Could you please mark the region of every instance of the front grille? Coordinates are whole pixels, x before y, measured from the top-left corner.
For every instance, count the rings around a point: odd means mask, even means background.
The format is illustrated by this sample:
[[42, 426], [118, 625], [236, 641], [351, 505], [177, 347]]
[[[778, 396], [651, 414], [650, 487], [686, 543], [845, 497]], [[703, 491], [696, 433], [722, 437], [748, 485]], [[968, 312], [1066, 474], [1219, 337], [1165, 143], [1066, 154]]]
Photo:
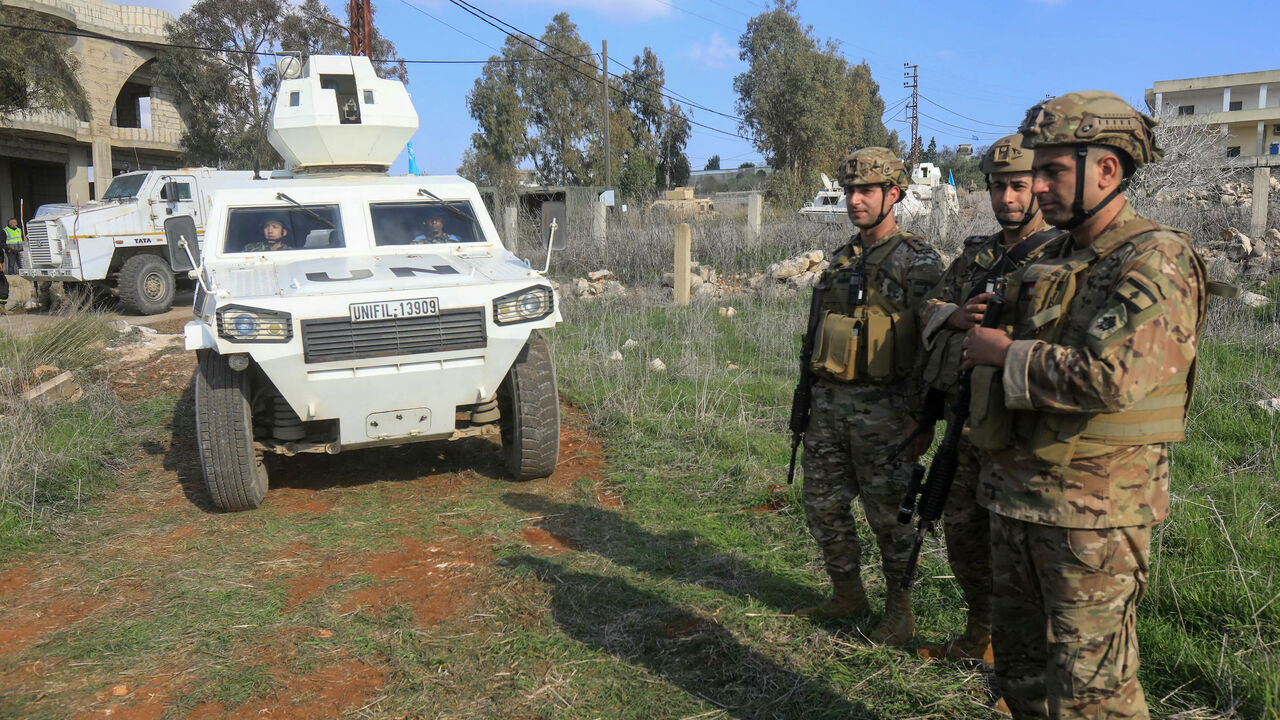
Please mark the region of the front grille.
[[48, 226], [46, 222], [33, 221], [26, 224], [26, 247], [32, 267], [42, 265], [53, 265], [51, 245], [48, 235]]
[[427, 353], [486, 347], [485, 308], [463, 308], [442, 311], [435, 317], [401, 318], [353, 323], [346, 317], [302, 320], [301, 325], [305, 363]]

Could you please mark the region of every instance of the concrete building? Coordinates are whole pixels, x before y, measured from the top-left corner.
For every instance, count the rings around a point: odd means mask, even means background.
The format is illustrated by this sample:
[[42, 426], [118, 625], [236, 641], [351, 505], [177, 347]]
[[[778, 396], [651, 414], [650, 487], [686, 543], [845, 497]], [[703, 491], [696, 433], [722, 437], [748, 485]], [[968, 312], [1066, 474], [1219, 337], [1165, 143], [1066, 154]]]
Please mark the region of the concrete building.
[[1266, 155], [1280, 155], [1280, 69], [1156, 82], [1146, 91], [1145, 98], [1150, 110], [1164, 121], [1173, 124], [1188, 122], [1203, 122], [1223, 126], [1227, 137], [1226, 150], [1228, 157], [1244, 157]]
[[47, 27], [74, 28], [100, 37], [66, 37], [67, 44], [80, 62], [78, 80], [89, 103], [84, 114], [42, 111], [20, 113], [0, 121], [0, 217], [16, 217], [21, 200], [27, 220], [38, 206], [45, 203], [87, 201], [101, 195], [113, 175], [128, 170], [178, 167], [183, 125], [171, 92], [158, 83], [152, 72], [157, 47], [168, 40], [163, 25], [174, 18], [162, 10], [91, 0], [4, 0], [6, 6], [32, 11], [49, 18]]
[[1256, 238], [1266, 231], [1271, 168], [1280, 166], [1280, 69], [1272, 70], [1155, 82], [1145, 93], [1145, 99], [1151, 111], [1164, 122], [1174, 125], [1183, 123], [1202, 122], [1220, 126], [1225, 137], [1226, 161], [1229, 166], [1253, 169], [1253, 194], [1250, 231]]

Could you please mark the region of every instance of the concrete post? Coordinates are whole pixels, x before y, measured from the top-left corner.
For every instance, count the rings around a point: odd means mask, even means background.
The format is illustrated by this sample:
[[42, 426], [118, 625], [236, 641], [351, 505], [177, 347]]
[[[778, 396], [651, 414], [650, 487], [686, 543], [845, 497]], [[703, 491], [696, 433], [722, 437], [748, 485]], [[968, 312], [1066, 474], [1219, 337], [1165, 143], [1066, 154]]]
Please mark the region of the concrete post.
[[507, 248], [514, 254], [518, 254], [518, 237], [517, 208], [513, 205], [505, 205], [501, 207], [500, 215], [502, 226], [502, 237]]
[[1264, 165], [1254, 169], [1250, 231], [1250, 237], [1255, 239], [1262, 238], [1267, 229], [1270, 182], [1270, 169]]
[[0, 223], [6, 223], [10, 217], [16, 217], [18, 213], [14, 203], [10, 161], [6, 159], [0, 158]]
[[759, 240], [761, 236], [762, 226], [762, 195], [758, 192], [754, 192], [748, 197], [747, 216], [747, 226], [748, 236], [753, 240]]
[[66, 165], [66, 187], [67, 201], [71, 203], [86, 203], [90, 200], [88, 175], [89, 165], [89, 154], [83, 146], [73, 146], [68, 149], [68, 157]]
[[946, 209], [946, 185], [938, 185], [933, 188], [930, 195], [930, 230], [933, 242], [941, 242], [946, 238], [948, 221]]
[[676, 305], [687, 306], [690, 300], [691, 250], [691, 226], [687, 223], [680, 223], [675, 227], [674, 236], [674, 276], [673, 283]]
[[109, 138], [95, 138], [92, 143], [92, 156], [94, 171], [94, 180], [95, 196], [100, 199], [107, 189], [113, 177], [112, 158], [112, 148]]
[[607, 207], [603, 202], [598, 201], [591, 203], [592, 211], [592, 225], [593, 237], [599, 247], [603, 249], [606, 243], [607, 237]]

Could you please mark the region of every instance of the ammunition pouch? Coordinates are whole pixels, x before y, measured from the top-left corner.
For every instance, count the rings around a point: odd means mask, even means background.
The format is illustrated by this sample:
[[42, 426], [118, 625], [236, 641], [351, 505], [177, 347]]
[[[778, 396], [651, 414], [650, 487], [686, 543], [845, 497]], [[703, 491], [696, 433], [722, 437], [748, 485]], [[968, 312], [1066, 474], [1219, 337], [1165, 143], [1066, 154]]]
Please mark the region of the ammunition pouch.
[[984, 365], [973, 368], [970, 383], [969, 431], [968, 438], [973, 445], [984, 451], [996, 451], [1009, 446], [1012, 442], [1015, 412], [1004, 405], [1003, 372], [1000, 368]]
[[963, 342], [965, 333], [944, 331], [935, 336], [932, 346], [925, 356], [922, 378], [927, 385], [942, 390], [948, 390], [955, 387], [960, 378], [963, 361]]
[[851, 309], [852, 316], [829, 311], [823, 316], [810, 369], [820, 377], [840, 382], [895, 383], [904, 380], [911, 371], [916, 349], [915, 324], [909, 313], [891, 312], [874, 305], [863, 305]]

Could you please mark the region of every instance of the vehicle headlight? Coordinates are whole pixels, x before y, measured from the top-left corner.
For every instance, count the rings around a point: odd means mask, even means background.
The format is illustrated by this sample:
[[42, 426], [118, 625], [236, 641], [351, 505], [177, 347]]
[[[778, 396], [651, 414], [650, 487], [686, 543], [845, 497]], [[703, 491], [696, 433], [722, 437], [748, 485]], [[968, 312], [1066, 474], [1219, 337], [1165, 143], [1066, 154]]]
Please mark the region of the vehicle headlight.
[[494, 299], [494, 322], [499, 325], [506, 325], [537, 320], [549, 316], [554, 309], [554, 297], [550, 288], [546, 286], [538, 285]]
[[240, 306], [228, 306], [217, 310], [217, 323], [219, 336], [233, 342], [286, 342], [292, 338], [291, 316], [287, 313]]

